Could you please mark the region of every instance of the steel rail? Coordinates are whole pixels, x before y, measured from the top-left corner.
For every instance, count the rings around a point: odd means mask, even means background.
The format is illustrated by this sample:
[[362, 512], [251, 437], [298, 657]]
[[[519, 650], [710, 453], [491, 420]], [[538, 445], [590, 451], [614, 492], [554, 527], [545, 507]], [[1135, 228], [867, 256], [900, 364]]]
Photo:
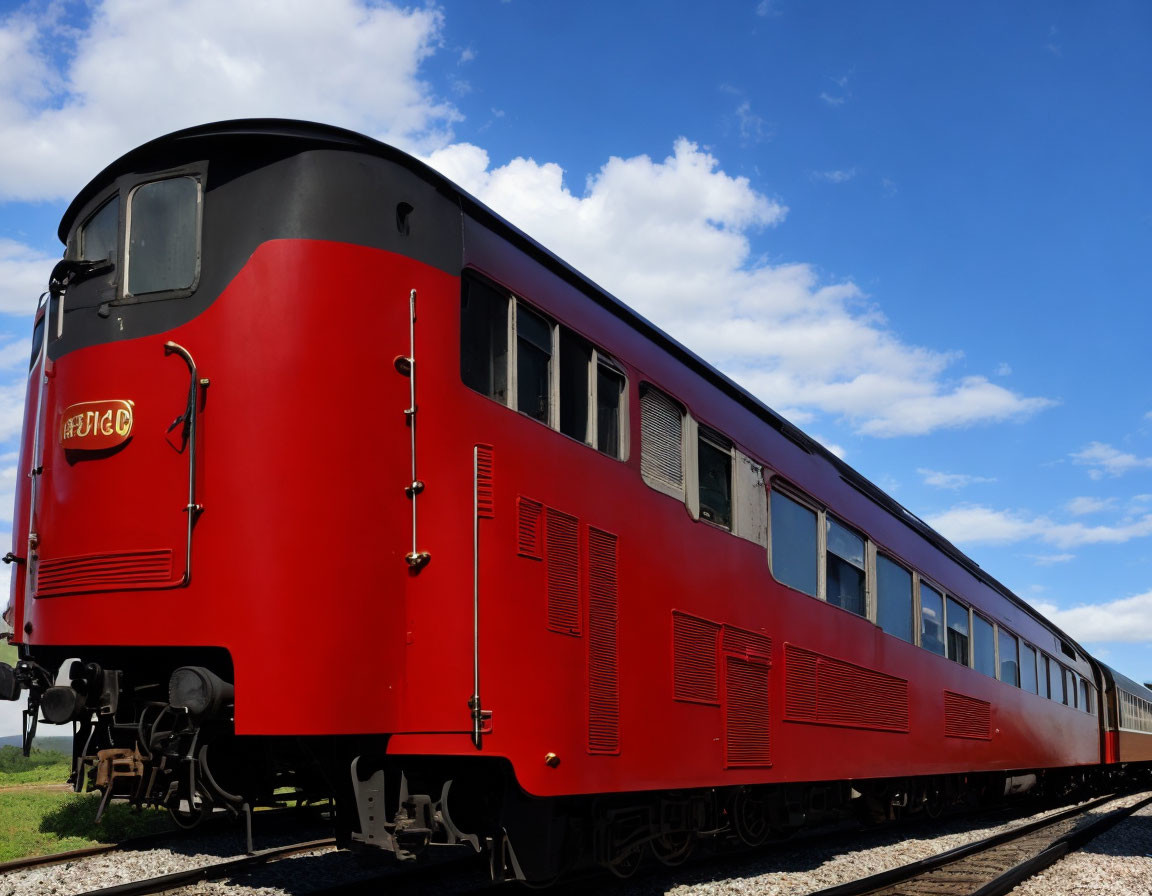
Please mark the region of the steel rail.
[[[1131, 794], [1112, 794], [975, 842], [969, 843], [930, 857], [850, 882], [813, 892], [810, 896], [864, 896], [883, 893], [946, 867], [972, 859], [999, 847], [1024, 839], [1045, 829], [1082, 816], [1103, 805], [1121, 799]], [[1010, 891], [1016, 885], [1084, 844], [1104, 830], [1098, 826], [1103, 822], [1111, 826], [1134, 811], [1152, 802], [1150, 797], [1129, 807], [1124, 807], [1081, 829], [1058, 836], [1038, 854], [1016, 863], [1011, 868], [991, 876], [983, 883], [973, 888], [955, 890], [968, 896], [999, 896]], [[932, 892], [947, 892], [942, 886]], [[1046, 857], [1045, 863], [1037, 864], [1042, 856]], [[961, 881], [957, 887], [965, 886]]]

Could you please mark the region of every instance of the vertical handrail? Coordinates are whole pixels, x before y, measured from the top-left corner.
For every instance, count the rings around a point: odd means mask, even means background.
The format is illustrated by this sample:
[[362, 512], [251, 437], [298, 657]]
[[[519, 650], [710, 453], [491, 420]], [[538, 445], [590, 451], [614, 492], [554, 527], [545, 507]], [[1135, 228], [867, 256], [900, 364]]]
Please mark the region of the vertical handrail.
[[198, 411], [198, 389], [202, 386], [206, 386], [208, 381], [199, 379], [196, 363], [187, 349], [172, 341], [164, 343], [164, 355], [178, 354], [189, 368], [190, 381], [187, 404], [184, 414], [178, 416], [169, 428], [169, 432], [178, 424], [183, 423], [183, 437], [189, 452], [188, 502], [184, 509], [188, 516], [187, 527], [185, 573], [180, 585], [186, 585], [190, 583], [192, 575], [192, 548], [193, 528], [197, 517], [204, 507], [196, 502], [196, 462], [197, 450], [196, 427]]
[[473, 671], [474, 683], [473, 694], [469, 702], [473, 724], [472, 740], [478, 750], [482, 745], [482, 705], [480, 695], [479, 628], [479, 528], [480, 518], [479, 495], [479, 446], [474, 446], [473, 451], [473, 618]]
[[405, 412], [410, 430], [411, 460], [411, 480], [405, 491], [412, 503], [412, 537], [411, 550], [406, 556], [406, 562], [413, 571], [418, 571], [430, 561], [429, 552], [418, 550], [418, 523], [417, 500], [419, 494], [423, 491], [425, 484], [417, 478], [417, 443], [416, 422], [417, 418], [415, 336], [417, 291], [411, 288], [409, 298], [409, 352], [406, 373], [409, 379], [409, 406]]

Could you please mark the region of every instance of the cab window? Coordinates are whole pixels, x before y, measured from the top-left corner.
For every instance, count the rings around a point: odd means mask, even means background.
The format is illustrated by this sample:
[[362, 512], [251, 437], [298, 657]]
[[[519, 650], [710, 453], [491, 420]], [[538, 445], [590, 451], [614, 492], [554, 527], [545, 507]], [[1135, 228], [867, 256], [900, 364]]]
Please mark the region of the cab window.
[[[194, 177], [182, 176], [144, 184], [134, 189], [129, 200], [127, 293], [136, 296], [154, 293], [192, 289], [197, 277], [199, 252], [198, 233], [200, 186]], [[81, 246], [86, 256], [89, 252]]]

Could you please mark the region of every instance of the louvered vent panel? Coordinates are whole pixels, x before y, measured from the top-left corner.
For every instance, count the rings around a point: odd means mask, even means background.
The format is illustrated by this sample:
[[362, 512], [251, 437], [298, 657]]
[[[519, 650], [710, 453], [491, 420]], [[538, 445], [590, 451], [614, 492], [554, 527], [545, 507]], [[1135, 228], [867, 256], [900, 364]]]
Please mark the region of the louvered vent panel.
[[620, 748], [617, 636], [617, 536], [589, 526], [588, 533], [588, 664], [589, 712], [588, 749], [590, 753], [618, 753]]
[[726, 762], [728, 766], [770, 766], [769, 668], [762, 663], [752, 662], [728, 655], [725, 659], [725, 712]]
[[476, 495], [477, 517], [484, 519], [494, 519], [494, 453], [492, 447], [487, 445], [476, 445]]
[[36, 595], [48, 596], [91, 591], [105, 591], [140, 588], [170, 584], [173, 577], [173, 552], [169, 549], [109, 553], [42, 560], [38, 567]]
[[801, 721], [816, 721], [818, 702], [818, 656], [812, 652], [798, 649], [794, 645], [786, 644], [784, 649], [785, 655], [785, 718]]
[[673, 610], [673, 693], [676, 700], [713, 704], [719, 704], [717, 661], [718, 639], [721, 625]]
[[684, 483], [682, 449], [682, 413], [679, 407], [666, 396], [656, 390], [648, 389], [641, 395], [641, 423], [642, 427], [641, 464], [642, 474], [645, 479], [675, 489], [682, 489]]
[[909, 731], [908, 685], [906, 680], [790, 645], [785, 646], [786, 701], [785, 716], [789, 720], [836, 726], [903, 732]]
[[559, 633], [574, 635], [581, 635], [578, 567], [579, 563], [578, 522], [576, 518], [551, 508], [546, 508], [548, 591], [548, 628]]
[[542, 560], [541, 529], [540, 521], [543, 509], [540, 503], [521, 496], [518, 500], [518, 555], [538, 560]]
[[725, 625], [723, 631], [723, 648], [725, 653], [741, 656], [761, 658], [766, 661], [770, 658], [772, 641], [769, 637], [759, 633]]
[[949, 737], [986, 740], [991, 740], [990, 703], [949, 691], [944, 691], [944, 715], [945, 735]]

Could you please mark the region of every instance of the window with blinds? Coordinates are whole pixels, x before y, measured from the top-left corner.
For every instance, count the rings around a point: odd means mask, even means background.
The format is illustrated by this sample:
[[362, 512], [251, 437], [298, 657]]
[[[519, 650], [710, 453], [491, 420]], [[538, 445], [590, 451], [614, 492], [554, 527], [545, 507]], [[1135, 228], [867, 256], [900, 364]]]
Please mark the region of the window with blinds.
[[667, 493], [682, 497], [684, 493], [684, 465], [683, 454], [684, 410], [670, 398], [654, 388], [646, 387], [641, 390], [641, 470], [644, 480], [651, 486]]

